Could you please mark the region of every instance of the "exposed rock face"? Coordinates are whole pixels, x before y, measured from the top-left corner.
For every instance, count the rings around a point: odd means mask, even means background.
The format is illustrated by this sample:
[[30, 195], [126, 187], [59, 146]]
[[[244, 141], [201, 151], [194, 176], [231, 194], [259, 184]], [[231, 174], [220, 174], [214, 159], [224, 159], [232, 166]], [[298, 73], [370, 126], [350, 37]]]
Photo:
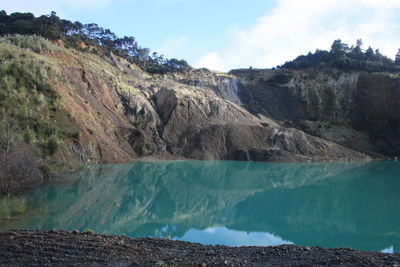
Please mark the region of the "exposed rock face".
[[168, 143], [168, 150], [173, 154], [190, 158], [205, 159], [256, 160], [271, 160], [292, 161], [340, 159], [363, 158], [360, 154], [321, 139], [313, 137], [295, 129], [272, 126], [264, 123], [258, 118], [234, 103], [217, 98], [211, 98], [206, 96], [196, 97], [179, 97], [174, 91], [165, 89], [158, 92], [157, 96], [157, 103], [164, 126], [162, 138]]
[[230, 72], [240, 77], [239, 86], [240, 90], [239, 94], [241, 101], [255, 113], [261, 113], [278, 120], [289, 121], [296, 127], [309, 133], [362, 151], [394, 156], [400, 154], [400, 105], [396, 104], [400, 102], [400, 77], [386, 74], [373, 74], [354, 72], [343, 72], [332, 69], [322, 69], [312, 70], [302, 71], [274, 70], [235, 70]]
[[[49, 51], [41, 54], [29, 52], [28, 56], [35, 57], [43, 61], [52, 74], [48, 76], [48, 83], [61, 97], [60, 104], [74, 123], [79, 132], [75, 138], [66, 139], [52, 159], [60, 163], [70, 162], [85, 163], [130, 161], [143, 156], [154, 156], [168, 158], [251, 160], [292, 161], [327, 160], [357, 160], [369, 158], [363, 154], [305, 133], [288, 125], [277, 123], [271, 118], [280, 119], [299, 117], [296, 121], [303, 119], [311, 120], [320, 113], [323, 119], [327, 115], [333, 118], [348, 118], [354, 104], [349, 108], [345, 102], [340, 112], [332, 112], [327, 108], [328, 104], [318, 102], [326, 90], [323, 86], [317, 90], [301, 90], [309, 87], [297, 82], [292, 78], [288, 79], [284, 86], [277, 87], [271, 86], [268, 80], [261, 84], [246, 77], [239, 79], [232, 75], [199, 70], [184, 73], [168, 74], [163, 76], [149, 75], [125, 60], [113, 55], [103, 56], [67, 49], [49, 44]], [[343, 78], [343, 82], [334, 87], [346, 86], [352, 88], [354, 82], [348, 82], [349, 78]], [[302, 105], [303, 98], [310, 104]], [[358, 81], [352, 73], [351, 80]], [[255, 115], [254, 110], [265, 115]], [[338, 101], [348, 98], [344, 95]], [[271, 72], [270, 77], [277, 76]], [[264, 90], [264, 83], [268, 90]]]
[[368, 134], [375, 146], [377, 151], [390, 155], [396, 156], [400, 155], [400, 77], [390, 77], [380, 74], [373, 75], [362, 75], [358, 81], [351, 108], [350, 118], [351, 124], [354, 128]]
[[235, 76], [229, 75], [218, 73], [219, 74], [209, 72], [194, 72], [188, 73], [187, 78], [178, 80], [178, 82], [184, 84], [212, 90], [218, 96], [223, 99], [228, 100], [237, 104], [242, 104], [240, 97], [238, 95], [239, 91], [238, 80]]
[[[152, 77], [148, 76], [122, 59], [112, 57], [109, 62], [125, 75], [117, 78], [119, 85], [113, 85], [101, 80], [101, 76], [87, 75], [86, 79], [92, 86], [93, 94], [100, 85], [107, 86], [116, 103], [103, 103], [99, 106], [122, 108], [125, 114], [118, 114], [123, 118], [113, 118], [114, 123], [118, 122], [115, 136], [121, 137], [117, 144], [123, 147], [124, 154], [132, 158], [143, 156], [155, 155], [201, 159], [257, 160], [286, 161], [332, 160], [354, 159], [358, 160], [367, 159], [364, 155], [322, 139], [313, 137], [296, 129], [281, 126], [268, 117], [255, 116], [241, 106], [240, 89], [243, 85], [234, 76], [200, 71], [195, 71], [170, 77]], [[99, 159], [109, 161], [102, 154]], [[104, 102], [103, 96], [99, 101]]]

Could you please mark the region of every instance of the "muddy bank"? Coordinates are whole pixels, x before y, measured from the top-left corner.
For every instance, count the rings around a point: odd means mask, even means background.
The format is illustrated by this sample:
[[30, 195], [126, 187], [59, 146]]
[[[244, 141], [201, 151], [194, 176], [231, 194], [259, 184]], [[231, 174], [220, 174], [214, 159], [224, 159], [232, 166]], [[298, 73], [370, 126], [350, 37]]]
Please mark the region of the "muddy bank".
[[19, 231], [0, 232], [0, 265], [5, 266], [111, 266], [328, 266], [400, 266], [400, 254], [386, 254], [375, 252], [370, 252], [341, 248], [326, 249], [318, 247], [302, 247], [291, 245], [285, 245], [274, 247], [242, 247], [208, 246], [185, 242], [162, 239], [133, 239], [122, 236], [106, 236], [87, 232], [83, 233], [59, 231]]

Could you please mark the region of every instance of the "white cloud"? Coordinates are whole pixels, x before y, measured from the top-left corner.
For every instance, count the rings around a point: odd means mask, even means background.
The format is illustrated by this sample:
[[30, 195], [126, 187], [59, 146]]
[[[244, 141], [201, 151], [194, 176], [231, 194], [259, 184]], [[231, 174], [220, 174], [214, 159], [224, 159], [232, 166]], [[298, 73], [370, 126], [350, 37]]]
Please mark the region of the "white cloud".
[[396, 8], [400, 7], [400, 1], [396, 0], [383, 0], [385, 1], [379, 0], [363, 0], [365, 1], [361, 1], [370, 6], [378, 7], [382, 7], [382, 5], [383, 5], [388, 8]]
[[205, 244], [210, 244], [214, 245], [218, 244], [232, 246], [275, 246], [285, 244], [293, 244], [293, 242], [283, 239], [277, 235], [271, 233], [265, 232], [247, 232], [228, 229], [227, 227], [223, 227], [210, 227], [203, 230], [200, 230], [192, 228], [185, 233], [183, 237], [174, 239]]
[[223, 59], [221, 57], [218, 52], [211, 52], [200, 59], [195, 65], [196, 68], [200, 68], [204, 67], [213, 70], [226, 70], [226, 66]]
[[225, 36], [227, 47], [223, 50], [210, 53], [201, 58], [195, 65], [221, 70], [227, 70], [231, 68], [246, 67], [272, 67], [294, 58], [300, 54], [305, 54], [318, 48], [323, 49], [329, 49], [330, 45], [334, 40], [339, 38], [348, 43], [353, 44], [359, 38], [363, 38], [364, 44], [380, 49], [383, 54], [393, 57], [400, 46], [400, 40], [398, 34], [400, 27], [395, 12], [400, 6], [400, 0], [355, 0], [351, 1], [345, 0], [305, 0], [301, 1], [295, 0], [278, 0], [277, 6], [271, 13], [258, 19], [255, 25], [249, 29], [229, 29]]
[[392, 246], [387, 248], [386, 248], [380, 251], [383, 253], [394, 254], [394, 246]]

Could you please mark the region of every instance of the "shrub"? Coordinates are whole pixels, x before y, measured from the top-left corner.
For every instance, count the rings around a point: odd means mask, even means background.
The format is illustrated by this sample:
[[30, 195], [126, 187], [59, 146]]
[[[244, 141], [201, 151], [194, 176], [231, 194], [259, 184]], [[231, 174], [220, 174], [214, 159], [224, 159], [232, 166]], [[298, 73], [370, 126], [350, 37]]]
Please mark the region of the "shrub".
[[5, 42], [12, 44], [20, 48], [27, 49], [31, 50], [36, 53], [42, 53], [47, 52], [51, 50], [57, 49], [57, 47], [53, 45], [48, 41], [40, 37], [33, 35], [11, 35], [2, 38], [2, 41]]
[[15, 193], [21, 190], [41, 181], [43, 177], [39, 167], [39, 158], [30, 145], [17, 140], [19, 133], [13, 122], [9, 120], [0, 122], [0, 194], [6, 194]]
[[26, 203], [25, 199], [22, 198], [12, 197], [7, 196], [0, 199], [0, 219], [8, 219], [12, 217], [13, 216], [24, 213], [26, 210]]
[[24, 141], [29, 144], [33, 143], [35, 140], [35, 133], [30, 129], [29, 129], [24, 132], [23, 137]]
[[47, 144], [47, 148], [49, 153], [49, 155], [53, 155], [57, 150], [59, 146], [58, 143], [58, 138], [54, 135], [52, 135], [48, 140]]

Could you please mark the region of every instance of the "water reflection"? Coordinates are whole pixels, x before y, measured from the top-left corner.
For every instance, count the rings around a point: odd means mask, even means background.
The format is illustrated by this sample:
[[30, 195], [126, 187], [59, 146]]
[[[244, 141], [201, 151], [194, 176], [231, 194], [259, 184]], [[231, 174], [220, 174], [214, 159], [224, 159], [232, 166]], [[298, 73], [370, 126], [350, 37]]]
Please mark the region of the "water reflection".
[[391, 254], [395, 253], [394, 252], [394, 247], [392, 246], [387, 248], [386, 248], [382, 250], [381, 251], [381, 252]]
[[258, 232], [247, 232], [241, 231], [231, 230], [225, 227], [211, 227], [203, 230], [194, 229], [190, 229], [185, 233], [183, 237], [179, 238], [173, 238], [179, 240], [189, 240], [193, 242], [210, 245], [218, 245], [241, 246], [275, 246], [285, 244], [293, 244], [293, 242], [285, 240], [278, 236], [270, 233]]
[[261, 240], [271, 242], [293, 242], [300, 245], [334, 247], [341, 246], [380, 251], [391, 246], [396, 253], [400, 240], [400, 162], [345, 163], [277, 163], [218, 161], [186, 161], [176, 162], [140, 163], [96, 166], [85, 172], [65, 177], [55, 183], [45, 186], [25, 198], [35, 209], [35, 213], [21, 219], [0, 223], [2, 229], [20, 228], [39, 229], [93, 230], [98, 233], [113, 234], [123, 234], [134, 237], [166, 237], [204, 243], [235, 245], [258, 245]]

